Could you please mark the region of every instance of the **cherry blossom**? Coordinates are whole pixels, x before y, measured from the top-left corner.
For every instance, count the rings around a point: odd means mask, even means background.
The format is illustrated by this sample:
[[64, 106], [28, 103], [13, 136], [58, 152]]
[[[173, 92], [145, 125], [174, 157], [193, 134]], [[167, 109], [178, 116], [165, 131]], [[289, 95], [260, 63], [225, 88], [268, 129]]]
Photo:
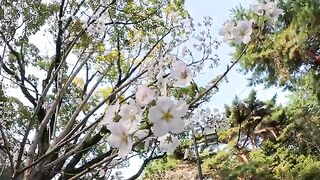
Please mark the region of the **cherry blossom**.
[[234, 23], [230, 21], [226, 21], [224, 24], [224, 25], [219, 31], [219, 35], [224, 36], [225, 41], [226, 40], [229, 40], [233, 38], [232, 33], [233, 29], [235, 28], [235, 24]]
[[175, 83], [173, 85], [176, 87], [183, 86], [191, 82], [191, 81], [193, 77], [191, 70], [187, 67], [185, 63], [179, 61], [175, 61], [173, 64], [173, 66], [171, 72], [170, 71], [171, 76], [175, 81]]
[[113, 122], [109, 124], [107, 126], [111, 133], [109, 137], [107, 138], [107, 142], [109, 143], [111, 147], [118, 148], [119, 148], [119, 152], [118, 153], [119, 157], [123, 157], [122, 158], [129, 154], [132, 148], [133, 142], [130, 136], [129, 135], [129, 131], [122, 125], [123, 124], [118, 122], [118, 123]]
[[121, 106], [119, 114], [121, 117], [120, 121], [119, 122], [131, 133], [137, 130], [138, 126], [138, 125], [142, 119], [142, 111], [140, 107], [131, 99], [130, 98], [129, 104], [125, 104]]
[[101, 168], [98, 172], [98, 176], [100, 177], [104, 177], [105, 175], [105, 171], [102, 169]]
[[133, 135], [135, 136], [139, 139], [144, 139], [144, 150], [146, 150], [147, 151], [151, 142], [153, 138], [154, 137], [147, 137], [149, 133], [149, 130], [143, 129], [145, 130], [139, 130]]
[[268, 1], [267, 2], [264, 7], [266, 12], [266, 16], [272, 20], [276, 20], [278, 17], [284, 13], [282, 9], [278, 8], [277, 7], [277, 3]]
[[174, 136], [170, 135], [171, 134], [167, 134], [163, 136], [158, 138], [158, 139], [160, 142], [160, 146], [159, 146], [161, 150], [162, 150], [169, 153], [173, 153], [174, 151], [180, 144], [179, 140]]
[[91, 23], [87, 29], [87, 32], [91, 35], [95, 34], [97, 32], [97, 28], [92, 24]]
[[119, 102], [117, 102], [113, 105], [108, 106], [104, 116], [101, 122], [100, 123], [100, 124], [105, 125], [109, 124], [109, 123], [113, 122], [113, 118], [114, 118], [116, 113], [118, 112], [119, 108], [120, 107]]
[[251, 39], [252, 29], [252, 21], [244, 20], [238, 22], [236, 28], [233, 29], [232, 32], [233, 37], [236, 42], [236, 43], [240, 44], [241, 43], [248, 44]]
[[187, 55], [188, 51], [187, 47], [185, 45], [182, 50], [182, 54], [181, 52], [183, 58], [184, 57]]
[[186, 103], [187, 102], [181, 101], [176, 102], [165, 96], [161, 96], [163, 97], [159, 97], [156, 106], [151, 107], [149, 111], [149, 120], [154, 123], [153, 127], [153, 131], [154, 135], [159, 137], [164, 135], [170, 131], [174, 133], [179, 133], [183, 131], [184, 129], [184, 122], [181, 117], [182, 117], [186, 114], [188, 107]]
[[141, 106], [145, 106], [149, 104], [155, 97], [155, 92], [149, 88], [145, 86], [141, 85], [139, 87], [138, 85], [138, 90], [136, 94], [136, 99], [137, 103]]
[[263, 15], [264, 15], [271, 20], [275, 20], [281, 15], [284, 13], [283, 10], [277, 7], [277, 3], [275, 2], [270, 2], [269, 0], [265, 2], [267, 3], [260, 3], [252, 6], [252, 8], [253, 12], [260, 16]]
[[99, 20], [98, 22], [97, 20], [96, 27], [97, 32], [102, 34], [106, 29], [106, 26], [103, 20]]
[[260, 16], [264, 14], [265, 10], [265, 5], [263, 4], [254, 4], [256, 5], [252, 5], [252, 9], [254, 13]]
[[110, 0], [100, 0], [100, 4], [103, 6], [108, 6], [110, 4]]
[[150, 132], [146, 129], [142, 129], [144, 130], [139, 130], [134, 134], [138, 139], [142, 139], [146, 137], [149, 133]]

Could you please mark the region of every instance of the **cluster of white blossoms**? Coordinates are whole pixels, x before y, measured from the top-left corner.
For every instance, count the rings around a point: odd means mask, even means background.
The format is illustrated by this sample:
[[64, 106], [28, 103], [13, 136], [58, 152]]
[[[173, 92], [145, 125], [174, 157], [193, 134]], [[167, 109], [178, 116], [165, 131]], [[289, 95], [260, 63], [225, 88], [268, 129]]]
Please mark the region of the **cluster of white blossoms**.
[[252, 8], [253, 12], [258, 15], [261, 16], [265, 16], [270, 20], [276, 20], [279, 16], [283, 14], [284, 12], [283, 10], [277, 7], [277, 3], [275, 2], [270, 2], [270, 0], [268, 0], [264, 3], [261, 3], [253, 5]]
[[[225, 41], [226, 40], [234, 40], [237, 44], [241, 44], [242, 43], [247, 44], [250, 42], [252, 33], [253, 33], [252, 24], [256, 21], [252, 19], [251, 20], [247, 20], [245, 19], [235, 23], [232, 21], [226, 21], [223, 26], [219, 31], [219, 35], [224, 36]], [[267, 0], [265, 3], [260, 3], [252, 6], [252, 8], [253, 12], [259, 16], [266, 16], [269, 21], [273, 21], [277, 20], [279, 16], [283, 14], [283, 10], [277, 7], [277, 3]]]
[[103, 13], [100, 17], [97, 15], [98, 13], [92, 15], [89, 22], [85, 22], [84, 20], [82, 27], [83, 25], [83, 28], [87, 28], [87, 31], [89, 35], [93, 35], [97, 33], [99, 34], [103, 34], [106, 30], [107, 26], [106, 27], [106, 22], [110, 19], [107, 13]]
[[194, 130], [199, 129], [199, 130], [203, 129], [205, 131], [216, 132], [225, 130], [229, 128], [229, 123], [227, 118], [221, 113], [220, 113], [218, 109], [213, 109], [213, 111], [208, 108], [204, 109], [201, 109], [194, 112], [193, 113], [193, 114], [188, 120], [186, 124], [187, 129], [190, 130]]
[[[188, 106], [184, 100], [175, 100], [168, 96], [165, 93], [157, 92], [157, 90], [161, 91], [160, 87], [152, 89], [144, 85], [139, 85], [134, 99], [129, 99], [127, 104], [119, 104], [119, 102], [108, 106], [101, 124], [106, 125], [110, 132], [110, 136], [106, 139], [110, 146], [119, 149], [118, 153], [119, 157], [124, 157], [130, 153], [134, 142], [132, 136], [145, 140], [145, 148], [146, 150], [151, 138], [146, 136], [152, 134], [152, 138], [156, 139], [160, 142], [159, 147], [162, 150], [171, 153], [179, 146], [179, 139], [175, 136], [185, 130], [185, 123], [183, 119], [187, 112]], [[170, 75], [158, 79], [160, 82], [165, 84], [169, 81], [173, 81], [173, 87], [179, 87], [184, 86], [191, 82], [193, 77], [191, 71], [184, 62], [172, 60]], [[149, 129], [139, 129], [142, 120], [145, 119], [143, 113], [147, 114], [147, 121], [153, 126]], [[150, 129], [152, 133], [149, 133]]]
[[138, 124], [141, 122], [142, 118], [142, 111], [140, 107], [131, 99], [129, 100], [129, 104], [125, 104], [121, 106], [119, 114], [121, 117], [120, 121], [119, 122], [124, 125], [129, 132], [130, 133], [131, 133], [135, 132], [138, 128]]
[[253, 21], [251, 20], [243, 20], [241, 21], [240, 21], [236, 24], [230, 21], [225, 22], [223, 27], [219, 30], [219, 35], [224, 36], [224, 39], [227, 40], [235, 40], [236, 43], [240, 44], [242, 43], [247, 44], [249, 43], [251, 39], [251, 35], [253, 31], [252, 28]]

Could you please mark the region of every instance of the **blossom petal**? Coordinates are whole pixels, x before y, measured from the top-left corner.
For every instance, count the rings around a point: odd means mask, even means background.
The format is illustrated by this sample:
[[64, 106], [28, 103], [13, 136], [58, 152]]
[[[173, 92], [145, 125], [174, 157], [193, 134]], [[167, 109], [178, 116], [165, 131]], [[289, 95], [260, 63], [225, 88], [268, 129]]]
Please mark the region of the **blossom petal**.
[[180, 118], [180, 119], [174, 121], [170, 121], [168, 125], [169, 126], [169, 130], [174, 133], [179, 133], [183, 132], [185, 125], [184, 121]]
[[168, 124], [163, 122], [164, 121], [161, 121], [154, 123], [153, 127], [153, 131], [154, 135], [158, 137], [161, 136], [166, 135], [164, 134], [168, 133], [169, 129]]
[[173, 153], [175, 149], [179, 146], [180, 142], [179, 141], [176, 137], [169, 134], [167, 134], [163, 136], [158, 138], [158, 139], [160, 142], [160, 149], [161, 149], [169, 153]]
[[174, 113], [175, 113], [176, 116], [181, 117], [185, 116], [187, 112], [188, 108], [188, 106], [186, 102], [182, 100], [180, 100], [175, 104], [175, 108], [176, 108]]
[[135, 136], [139, 138], [139, 139], [143, 139], [145, 137], [149, 134], [149, 130], [145, 129], [141, 130], [138, 130], [135, 134]]
[[166, 96], [161, 96], [160, 98], [159, 96], [157, 103], [157, 107], [164, 112], [167, 112], [171, 107], [173, 103], [172, 102], [171, 98]]
[[128, 140], [127, 143], [121, 143], [121, 145], [120, 145], [118, 154], [120, 158], [121, 157], [124, 158], [126, 156], [131, 152], [132, 146], [133, 145], [132, 140], [129, 136], [127, 139]]
[[121, 118], [123, 119], [120, 119], [119, 123], [120, 123], [127, 129], [129, 133], [131, 133], [137, 130], [138, 126], [138, 122], [139, 123], [137, 120], [125, 119]]
[[116, 148], [120, 146], [121, 142], [121, 140], [119, 136], [116, 136], [112, 134], [107, 138], [107, 142], [111, 145], [109, 146]]
[[113, 105], [108, 106], [102, 121], [100, 122], [102, 125], [106, 125], [112, 122], [116, 112], [118, 111], [119, 107], [119, 103], [118, 101]]
[[141, 85], [139, 87], [138, 85], [138, 90], [136, 94], [136, 99], [137, 103], [141, 106], [145, 106], [149, 104], [155, 97], [155, 92], [149, 88], [145, 86]]
[[111, 134], [118, 136], [121, 136], [122, 132], [122, 131], [124, 128], [121, 124], [113, 122], [109, 123], [107, 127], [111, 132]]
[[148, 117], [151, 122], [155, 122], [159, 121], [162, 115], [161, 111], [158, 109], [156, 109], [158, 108], [154, 106], [150, 108], [149, 111]]

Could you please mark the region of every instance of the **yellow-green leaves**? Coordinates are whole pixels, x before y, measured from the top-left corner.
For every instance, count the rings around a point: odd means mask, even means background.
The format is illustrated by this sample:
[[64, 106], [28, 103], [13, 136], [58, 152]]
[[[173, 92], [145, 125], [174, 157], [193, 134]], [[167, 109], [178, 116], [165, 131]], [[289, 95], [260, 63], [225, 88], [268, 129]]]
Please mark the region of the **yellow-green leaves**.
[[[106, 62], [108, 63], [117, 61], [118, 57], [118, 51], [116, 50], [112, 50], [112, 51], [103, 55], [97, 56], [97, 61], [100, 62], [98, 61], [102, 62]], [[98, 46], [98, 48], [102, 49], [106, 48], [103, 46]], [[119, 57], [123, 59], [123, 56], [119, 55], [121, 56]]]
[[103, 87], [105, 88], [100, 88], [97, 93], [99, 93], [97, 94], [103, 98], [107, 98], [112, 92], [112, 87]]

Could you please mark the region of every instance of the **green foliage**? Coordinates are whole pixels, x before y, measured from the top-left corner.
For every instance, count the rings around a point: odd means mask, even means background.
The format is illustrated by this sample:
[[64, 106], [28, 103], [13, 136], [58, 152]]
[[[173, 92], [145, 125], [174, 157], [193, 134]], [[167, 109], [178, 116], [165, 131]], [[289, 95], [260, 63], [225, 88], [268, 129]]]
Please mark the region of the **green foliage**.
[[320, 107], [316, 98], [311, 92], [307, 97], [302, 85], [300, 89], [291, 95], [291, 102], [285, 106], [275, 104], [275, 96], [272, 100], [262, 101], [258, 100], [254, 91], [251, 92], [246, 99], [242, 100], [236, 97], [231, 106], [226, 106], [226, 114], [232, 127], [229, 129], [218, 133], [219, 141], [220, 145], [228, 143], [227, 147], [214, 154], [207, 156], [202, 156], [203, 160], [202, 166], [205, 176], [220, 179], [276, 179], [299, 179], [303, 180], [320, 178], [319, 153], [320, 142], [318, 138], [320, 134], [319, 127], [319, 118]]
[[171, 157], [173, 156], [165, 156], [165, 158], [163, 159], [155, 160], [150, 163], [145, 170], [144, 179], [155, 179], [155, 175], [160, 175], [161, 178], [161, 174], [165, 173], [167, 171], [173, 170], [177, 165], [181, 164], [181, 161], [175, 159]]
[[[260, 84], [262, 83], [267, 86], [276, 85], [284, 86], [285, 88], [292, 89], [296, 80], [302, 78], [308, 71], [318, 71], [319, 61], [314, 57], [318, 55], [319, 47], [320, 13], [320, 6], [319, 1], [307, 0], [299, 0], [293, 1], [279, 0], [279, 4], [280, 8], [284, 9], [285, 13], [276, 24], [267, 23], [256, 16], [252, 16], [252, 12], [241, 9], [236, 9], [234, 17], [235, 20], [240, 19], [241, 16], [249, 16], [256, 20], [256, 25], [260, 31], [259, 33], [254, 33], [253, 42], [249, 44], [247, 52], [242, 59], [241, 64], [245, 72], [253, 72], [251, 80], [251, 84]], [[238, 45], [234, 56], [237, 56], [242, 51], [243, 47]]]

